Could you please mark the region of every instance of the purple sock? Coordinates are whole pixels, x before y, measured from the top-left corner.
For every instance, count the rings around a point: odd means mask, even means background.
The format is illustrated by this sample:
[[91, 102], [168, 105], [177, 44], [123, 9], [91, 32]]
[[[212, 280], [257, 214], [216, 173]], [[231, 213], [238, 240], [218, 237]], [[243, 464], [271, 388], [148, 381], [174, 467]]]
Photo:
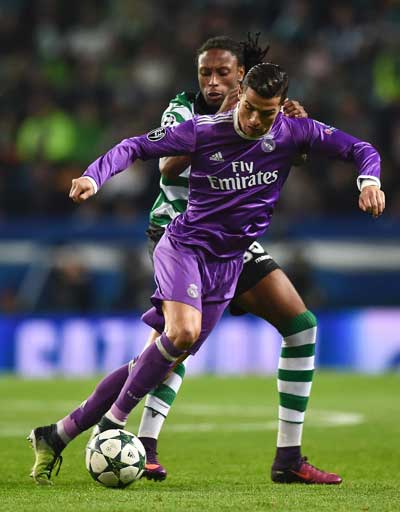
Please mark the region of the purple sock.
[[284, 469], [295, 466], [300, 465], [301, 459], [301, 446], [293, 446], [289, 447], [277, 447], [276, 454], [273, 466], [274, 469]]
[[96, 424], [109, 409], [118, 396], [129, 374], [129, 363], [128, 363], [106, 376], [97, 386], [94, 391], [83, 404], [57, 423], [57, 427], [58, 433], [64, 442], [68, 442], [84, 431]]
[[177, 349], [164, 332], [159, 339], [148, 347], [142, 354], [137, 361], [135, 366], [129, 375], [117, 399], [111, 409], [111, 411], [118, 420], [125, 422], [128, 414], [146, 394], [162, 382], [177, 358], [185, 352]]
[[146, 437], [143, 437], [139, 438], [143, 445], [145, 449], [146, 453], [147, 463], [158, 463], [157, 458], [157, 439]]

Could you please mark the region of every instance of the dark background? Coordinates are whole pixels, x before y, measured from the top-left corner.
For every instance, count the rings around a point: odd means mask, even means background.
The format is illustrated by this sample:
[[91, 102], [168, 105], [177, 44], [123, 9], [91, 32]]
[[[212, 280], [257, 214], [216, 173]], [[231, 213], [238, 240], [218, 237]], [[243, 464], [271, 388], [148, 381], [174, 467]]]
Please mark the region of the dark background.
[[[292, 172], [265, 245], [284, 266], [311, 307], [331, 307], [398, 304], [400, 256], [396, 267], [396, 249], [399, 239], [400, 183], [400, 4], [395, 1], [251, 1], [137, 1], [127, 0], [101, 1], [1, 0], [0, 5], [0, 310], [6, 313], [52, 311], [91, 311], [144, 309], [153, 286], [144, 235], [148, 213], [158, 191], [157, 162], [141, 163], [109, 183], [96, 198], [78, 207], [67, 198], [71, 179], [80, 175], [92, 160], [123, 138], [139, 134], [159, 125], [161, 114], [177, 91], [197, 89], [195, 51], [210, 36], [226, 34], [239, 40], [246, 39], [248, 31], [261, 32], [260, 43], [271, 46], [267, 59], [285, 66], [290, 76], [290, 97], [300, 101], [311, 116], [373, 143], [382, 154], [383, 188], [387, 195], [387, 209], [382, 220], [372, 221], [357, 211], [357, 191], [353, 167], [341, 163], [313, 160], [309, 164]], [[320, 252], [344, 256], [347, 263], [331, 266], [332, 256], [321, 260]]]

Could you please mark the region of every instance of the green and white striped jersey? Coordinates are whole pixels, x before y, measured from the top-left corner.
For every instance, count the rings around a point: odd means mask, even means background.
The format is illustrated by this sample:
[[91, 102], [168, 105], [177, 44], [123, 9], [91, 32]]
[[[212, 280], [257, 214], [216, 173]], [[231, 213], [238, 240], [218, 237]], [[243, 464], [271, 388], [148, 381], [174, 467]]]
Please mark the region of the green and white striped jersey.
[[[160, 178], [160, 193], [152, 207], [150, 213], [150, 223], [155, 226], [164, 227], [168, 225], [170, 221], [178, 215], [186, 210], [188, 198], [189, 177], [190, 167], [188, 167], [176, 178], [171, 180], [164, 177]], [[164, 127], [170, 127], [175, 126], [194, 117], [194, 107], [195, 95], [190, 93], [182, 92], [172, 99], [162, 116], [161, 125]]]

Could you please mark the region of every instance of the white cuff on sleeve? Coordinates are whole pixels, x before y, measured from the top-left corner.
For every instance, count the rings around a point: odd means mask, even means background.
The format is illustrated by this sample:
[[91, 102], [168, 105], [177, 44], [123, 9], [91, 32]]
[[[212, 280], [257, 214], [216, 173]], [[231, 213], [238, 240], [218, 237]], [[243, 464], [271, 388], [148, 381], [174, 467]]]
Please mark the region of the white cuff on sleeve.
[[96, 194], [98, 190], [98, 186], [96, 182], [92, 177], [88, 176], [82, 176], [87, 179], [91, 182], [91, 183], [94, 189], [94, 194]]
[[376, 186], [380, 189], [381, 188], [381, 184], [380, 179], [374, 176], [364, 175], [365, 176], [361, 175], [357, 177], [357, 186], [360, 191], [367, 186], [371, 186], [372, 185]]

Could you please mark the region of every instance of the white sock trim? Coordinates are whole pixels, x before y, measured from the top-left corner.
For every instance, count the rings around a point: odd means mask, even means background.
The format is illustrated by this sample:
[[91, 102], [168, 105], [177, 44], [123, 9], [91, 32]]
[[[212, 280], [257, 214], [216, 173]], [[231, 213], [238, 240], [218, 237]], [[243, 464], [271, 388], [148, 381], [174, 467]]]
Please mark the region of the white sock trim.
[[278, 379], [278, 391], [284, 393], [305, 397], [309, 397], [311, 390], [312, 382], [300, 382], [284, 381]]
[[303, 424], [288, 423], [280, 420], [277, 440], [277, 447], [300, 446], [302, 441]]
[[305, 414], [306, 413], [286, 408], [282, 406], [279, 406], [279, 419], [282, 420], [292, 422], [299, 422], [303, 423]]
[[60, 420], [56, 423], [57, 433], [64, 443], [67, 444], [71, 441], [71, 439], [67, 434], [65, 431], [64, 427], [63, 420]]
[[289, 347], [295, 347], [310, 344], [314, 344], [316, 341], [317, 326], [310, 328], [295, 334], [285, 337], [282, 342], [282, 347], [286, 348]]
[[170, 354], [167, 351], [162, 344], [161, 339], [161, 337], [158, 337], [155, 342], [156, 346], [165, 359], [171, 362], [175, 362], [177, 359], [177, 357], [174, 357]]
[[173, 372], [164, 382], [162, 383], [170, 388], [176, 393], [178, 392], [182, 383], [182, 378], [177, 374]]
[[167, 416], [170, 409], [170, 406], [165, 402], [157, 397], [156, 397], [152, 395], [147, 395], [145, 402], [145, 407], [149, 407], [160, 413], [164, 416]]
[[279, 357], [279, 369], [286, 370], [302, 371], [309, 370], [313, 370], [314, 366], [315, 356], [308, 357], [286, 358]]
[[155, 439], [158, 439], [160, 433], [166, 418], [161, 413], [155, 414], [152, 408], [145, 407], [143, 411], [142, 417], [138, 433], [138, 437], [147, 437]]
[[114, 423], [119, 424], [117, 425], [125, 426], [125, 422], [124, 422], [117, 418], [115, 416], [111, 411], [110, 409], [105, 415], [106, 417], [107, 418]]

